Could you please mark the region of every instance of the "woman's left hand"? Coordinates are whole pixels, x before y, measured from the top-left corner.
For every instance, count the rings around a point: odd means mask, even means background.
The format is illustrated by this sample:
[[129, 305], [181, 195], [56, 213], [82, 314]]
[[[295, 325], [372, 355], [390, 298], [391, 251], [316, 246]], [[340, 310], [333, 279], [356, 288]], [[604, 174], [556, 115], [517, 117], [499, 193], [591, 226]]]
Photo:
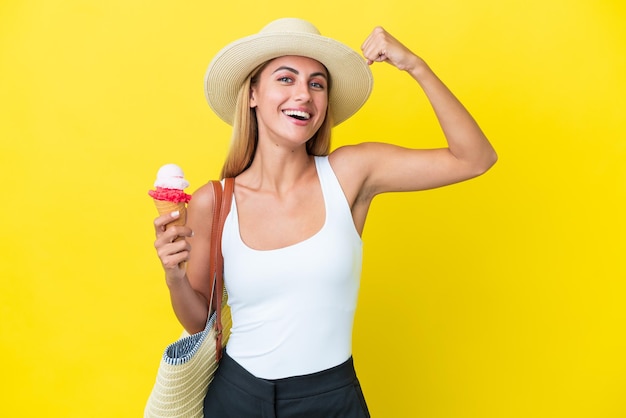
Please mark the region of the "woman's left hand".
[[409, 71], [414, 68], [423, 63], [423, 61], [389, 33], [379, 26], [374, 29], [364, 42], [361, 47], [363, 54], [367, 61], [368, 65], [378, 62], [386, 62], [396, 67], [401, 70]]

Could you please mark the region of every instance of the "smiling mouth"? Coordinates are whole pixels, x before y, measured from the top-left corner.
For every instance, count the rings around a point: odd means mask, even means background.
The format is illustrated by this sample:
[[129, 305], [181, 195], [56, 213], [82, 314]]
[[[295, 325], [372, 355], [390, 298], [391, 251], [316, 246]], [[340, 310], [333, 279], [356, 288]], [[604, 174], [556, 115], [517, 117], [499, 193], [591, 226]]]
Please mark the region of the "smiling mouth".
[[303, 111], [293, 110], [286, 110], [282, 112], [284, 113], [284, 114], [293, 118], [304, 121], [305, 120], [309, 120], [311, 116], [309, 113]]

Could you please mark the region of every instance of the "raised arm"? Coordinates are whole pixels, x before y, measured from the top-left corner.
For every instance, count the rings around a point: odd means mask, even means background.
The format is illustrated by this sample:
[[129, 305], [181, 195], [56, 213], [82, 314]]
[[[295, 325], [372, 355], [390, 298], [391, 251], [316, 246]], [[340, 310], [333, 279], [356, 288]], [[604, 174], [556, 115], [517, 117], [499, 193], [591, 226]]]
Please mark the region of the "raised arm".
[[359, 184], [352, 184], [358, 189], [355, 201], [364, 200], [367, 204], [376, 194], [394, 191], [414, 191], [438, 187], [466, 180], [484, 173], [496, 162], [497, 156], [493, 148], [473, 118], [461, 103], [436, 75], [424, 61], [382, 28], [376, 27], [362, 45], [362, 51], [369, 64], [385, 62], [405, 71], [415, 79], [429, 100], [435, 113], [447, 141], [448, 147], [439, 149], [418, 149], [418, 141], [415, 148], [407, 148], [381, 143], [366, 143], [337, 150], [337, 155], [333, 157], [339, 165], [345, 166]]
[[[211, 241], [210, 236], [212, 217], [214, 202], [210, 185], [205, 185], [194, 193], [187, 209], [187, 221], [185, 226], [177, 226], [165, 229], [165, 225], [172, 219], [170, 215], [159, 216], [155, 221], [156, 238], [155, 245], [156, 249], [166, 274], [166, 282], [168, 286], [173, 309], [179, 321], [189, 333], [195, 333], [204, 329], [208, 313], [208, 300], [210, 296], [209, 259]], [[186, 262], [186, 268], [181, 268], [181, 262]], [[178, 236], [186, 239], [177, 241]]]

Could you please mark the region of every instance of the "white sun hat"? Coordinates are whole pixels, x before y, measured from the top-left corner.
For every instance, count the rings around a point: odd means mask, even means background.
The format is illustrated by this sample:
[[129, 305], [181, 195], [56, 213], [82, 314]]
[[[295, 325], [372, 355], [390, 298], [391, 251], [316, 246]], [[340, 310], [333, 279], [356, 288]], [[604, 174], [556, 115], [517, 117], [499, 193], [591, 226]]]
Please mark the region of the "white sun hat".
[[293, 18], [284, 18], [273, 21], [267, 25], [257, 34], [245, 37], [231, 43], [218, 52], [209, 65], [205, 77], [205, 94], [207, 102], [216, 114], [227, 123], [232, 125], [234, 116], [238, 91], [246, 79], [255, 68], [269, 60], [282, 56], [291, 55], [304, 56], [317, 60], [326, 67], [332, 80], [329, 98], [329, 103], [334, 125], [341, 123], [358, 111], [367, 100], [372, 90], [373, 80], [371, 71], [364, 58], [351, 48], [333, 39], [322, 36], [315, 26], [305, 20]]

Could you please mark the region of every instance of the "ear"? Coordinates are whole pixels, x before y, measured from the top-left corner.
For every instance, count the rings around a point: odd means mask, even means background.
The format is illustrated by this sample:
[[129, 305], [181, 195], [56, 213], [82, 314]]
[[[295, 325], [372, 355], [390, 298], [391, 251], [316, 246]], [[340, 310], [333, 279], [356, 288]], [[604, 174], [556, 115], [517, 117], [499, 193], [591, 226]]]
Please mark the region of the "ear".
[[250, 88], [249, 99], [249, 104], [250, 108], [255, 108], [257, 107], [256, 98], [255, 100], [256, 93], [254, 87], [252, 87]]

